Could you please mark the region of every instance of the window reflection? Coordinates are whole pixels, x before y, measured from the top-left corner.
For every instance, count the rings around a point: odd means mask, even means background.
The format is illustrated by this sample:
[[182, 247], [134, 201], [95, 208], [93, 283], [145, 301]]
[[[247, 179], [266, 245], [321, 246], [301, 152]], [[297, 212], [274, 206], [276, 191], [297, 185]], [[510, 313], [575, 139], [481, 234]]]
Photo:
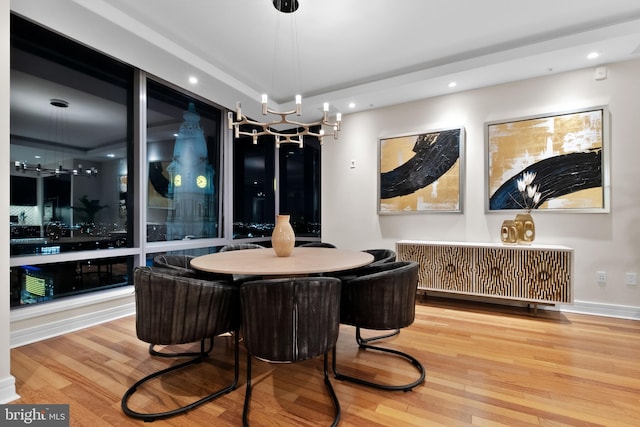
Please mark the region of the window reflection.
[[27, 265], [11, 268], [10, 277], [10, 307], [29, 305], [45, 302], [58, 298], [81, 294], [101, 289], [106, 289], [126, 285], [133, 265], [133, 257], [117, 257], [113, 258], [91, 259], [77, 261], [46, 264]]
[[11, 20], [11, 107], [10, 120], [11, 202], [10, 207], [11, 255], [33, 254], [46, 255], [62, 252], [130, 245], [127, 230], [130, 222], [126, 211], [120, 208], [123, 196], [117, 179], [128, 174], [128, 153], [132, 146], [129, 142], [128, 126], [133, 72], [131, 68], [12, 15]]
[[156, 82], [148, 81], [148, 131], [147, 146], [148, 168], [147, 241], [169, 241], [174, 240], [219, 237], [219, 193], [220, 135], [220, 123], [221, 111], [214, 107], [190, 98]]
[[[28, 305], [95, 290], [128, 285], [134, 257], [101, 254], [96, 256], [95, 251], [132, 246], [132, 214], [127, 208], [133, 195], [126, 183], [133, 146], [129, 124], [132, 113], [133, 69], [123, 64], [16, 16], [11, 15], [10, 110], [10, 160], [11, 164], [10, 199], [11, 307]], [[69, 256], [52, 257], [66, 252], [76, 252], [73, 262]]]

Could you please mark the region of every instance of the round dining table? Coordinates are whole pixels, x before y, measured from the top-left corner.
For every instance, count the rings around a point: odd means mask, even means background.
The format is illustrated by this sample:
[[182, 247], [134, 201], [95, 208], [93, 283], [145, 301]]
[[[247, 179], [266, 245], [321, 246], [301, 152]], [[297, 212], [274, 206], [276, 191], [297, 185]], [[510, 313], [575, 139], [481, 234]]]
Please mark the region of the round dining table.
[[352, 269], [370, 264], [374, 259], [373, 255], [366, 252], [333, 248], [307, 247], [295, 247], [291, 255], [286, 257], [278, 257], [272, 248], [238, 250], [214, 253], [196, 257], [191, 260], [191, 267], [198, 270], [215, 273], [250, 275], [271, 276], [296, 276], [320, 273], [329, 273]]

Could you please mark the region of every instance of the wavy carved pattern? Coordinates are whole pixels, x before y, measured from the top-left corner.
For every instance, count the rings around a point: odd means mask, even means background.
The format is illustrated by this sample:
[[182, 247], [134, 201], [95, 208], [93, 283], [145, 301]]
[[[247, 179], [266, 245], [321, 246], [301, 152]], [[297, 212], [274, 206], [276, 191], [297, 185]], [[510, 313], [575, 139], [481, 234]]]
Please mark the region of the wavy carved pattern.
[[461, 250], [464, 248], [449, 246], [407, 245], [398, 245], [397, 252], [398, 259], [407, 260], [414, 260], [420, 263], [418, 283], [418, 289], [432, 289], [462, 292], [472, 292], [473, 272], [472, 254], [468, 251]]
[[408, 243], [398, 242], [396, 249], [398, 260], [414, 260], [420, 263], [419, 278], [419, 289], [472, 294], [538, 302], [567, 303], [572, 301], [571, 290], [571, 272], [572, 250], [539, 249], [519, 246], [463, 246], [421, 243]]

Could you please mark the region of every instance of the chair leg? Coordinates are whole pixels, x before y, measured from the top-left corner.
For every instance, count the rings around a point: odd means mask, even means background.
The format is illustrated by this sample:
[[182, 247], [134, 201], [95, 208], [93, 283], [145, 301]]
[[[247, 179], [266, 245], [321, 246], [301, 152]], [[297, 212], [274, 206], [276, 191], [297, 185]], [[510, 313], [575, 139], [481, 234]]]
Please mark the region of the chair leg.
[[162, 352], [155, 350], [155, 346], [158, 344], [149, 344], [149, 354], [153, 356], [169, 358], [184, 357], [193, 357], [204, 356], [210, 353], [213, 347], [214, 337], [210, 337], [210, 346], [205, 350], [205, 339], [201, 340], [200, 344], [200, 348], [201, 348], [199, 352], [178, 352], [174, 353]]
[[356, 327], [356, 341], [358, 345], [362, 347], [370, 342], [382, 339], [391, 337], [399, 334], [401, 329], [397, 329], [387, 334], [385, 334], [368, 338], [362, 338], [361, 335], [361, 331], [359, 327]]
[[[333, 427], [337, 426], [340, 420], [341, 416], [341, 409], [339, 401], [330, 381], [328, 373], [328, 351], [323, 355], [324, 373], [324, 380], [325, 384], [333, 403], [334, 407], [334, 420], [331, 426]], [[335, 346], [334, 349], [335, 352]]]
[[[160, 419], [167, 418], [184, 413], [233, 390], [237, 387], [239, 376], [239, 330], [234, 332], [234, 377], [232, 383], [196, 401], [182, 407], [163, 412], [155, 413], [142, 413], [132, 410], [128, 405], [128, 401], [140, 386], [153, 379], [188, 366], [202, 362], [209, 353], [201, 353], [196, 357], [179, 364], [153, 373], [139, 380], [126, 391], [121, 401], [121, 407], [124, 413], [131, 418], [140, 419], [146, 422], [151, 422]], [[204, 339], [200, 345], [204, 349]]]
[[336, 379], [341, 380], [348, 381], [367, 386], [379, 389], [393, 391], [409, 391], [424, 382], [426, 374], [423, 366], [419, 361], [409, 354], [396, 350], [375, 346], [363, 343], [359, 343], [359, 348], [373, 350], [393, 354], [402, 358], [414, 365], [419, 374], [419, 378], [410, 383], [401, 385], [390, 385], [369, 381], [359, 378], [342, 374], [337, 371], [336, 350], [334, 346], [332, 365], [334, 374]]
[[[328, 373], [328, 352], [325, 352], [323, 357], [324, 371], [324, 382], [334, 407], [334, 418], [331, 427], [336, 427], [339, 423], [341, 416], [341, 409], [339, 401], [330, 381]], [[247, 378], [244, 405], [242, 418], [243, 422], [243, 427], [249, 427], [248, 416], [250, 404], [252, 387], [251, 384], [251, 373], [252, 357], [247, 351]]]
[[251, 354], [247, 351], [247, 375], [245, 397], [242, 418], [243, 423], [243, 427], [248, 427], [249, 425], [248, 420], [248, 416], [250, 404], [252, 387], [251, 380], [252, 362], [252, 358]]

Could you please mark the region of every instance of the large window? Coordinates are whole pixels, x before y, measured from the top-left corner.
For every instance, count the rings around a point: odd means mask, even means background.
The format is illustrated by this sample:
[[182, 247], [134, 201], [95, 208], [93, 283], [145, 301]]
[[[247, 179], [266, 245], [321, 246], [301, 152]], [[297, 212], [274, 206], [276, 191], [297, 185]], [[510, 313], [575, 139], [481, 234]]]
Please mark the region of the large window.
[[233, 234], [233, 239], [269, 237], [274, 228], [275, 214], [275, 144], [272, 138], [262, 137], [257, 144], [253, 144], [251, 138], [243, 137], [235, 140], [233, 149], [234, 155], [233, 167], [234, 183], [233, 193], [234, 199], [233, 205], [234, 209]]
[[294, 144], [281, 144], [279, 151], [279, 213], [290, 214], [290, 221], [297, 237], [320, 237], [320, 147], [319, 143], [311, 138], [306, 138], [303, 149]]
[[220, 194], [221, 184], [220, 162], [221, 144], [221, 110], [149, 79], [147, 85], [147, 149], [148, 171], [147, 238], [148, 242], [220, 237], [222, 231], [219, 226], [221, 214]]
[[302, 149], [296, 144], [282, 144], [277, 149], [273, 137], [261, 137], [255, 145], [250, 137], [242, 137], [234, 140], [233, 184], [234, 208], [233, 239], [256, 238], [269, 238], [273, 231], [276, 214], [290, 214], [290, 221], [297, 237], [314, 239], [320, 237], [320, 146], [317, 140], [307, 138]]
[[[11, 15], [10, 207], [11, 307], [25, 306], [88, 292], [130, 285], [134, 266], [151, 263], [157, 253], [178, 253], [197, 255], [213, 252], [235, 239], [263, 240], [267, 246], [277, 213], [290, 214], [296, 234], [304, 240], [318, 239], [320, 231], [320, 148], [316, 141], [306, 140], [304, 149], [287, 143], [276, 149], [273, 138], [264, 138], [254, 145], [250, 139], [226, 140], [231, 134], [222, 123], [223, 109], [197, 95], [151, 78], [143, 78], [144, 73], [16, 16]], [[147, 101], [138, 121], [134, 117], [134, 107]], [[134, 122], [146, 127], [146, 139], [133, 137], [144, 134], [144, 129], [134, 129]], [[140, 93], [134, 93], [134, 81], [140, 83]], [[133, 153], [146, 152], [140, 160]], [[225, 158], [223, 153], [233, 153], [233, 158]], [[234, 171], [225, 174], [225, 166]]]
[[[131, 247], [132, 243], [131, 196], [127, 181], [132, 149], [131, 129], [133, 69], [12, 14], [11, 19], [11, 61], [10, 160], [12, 167], [10, 184], [11, 284], [12, 306], [24, 305], [96, 289], [127, 284], [132, 258], [92, 254], [95, 250]], [[73, 262], [68, 262], [70, 252], [75, 253]]]

